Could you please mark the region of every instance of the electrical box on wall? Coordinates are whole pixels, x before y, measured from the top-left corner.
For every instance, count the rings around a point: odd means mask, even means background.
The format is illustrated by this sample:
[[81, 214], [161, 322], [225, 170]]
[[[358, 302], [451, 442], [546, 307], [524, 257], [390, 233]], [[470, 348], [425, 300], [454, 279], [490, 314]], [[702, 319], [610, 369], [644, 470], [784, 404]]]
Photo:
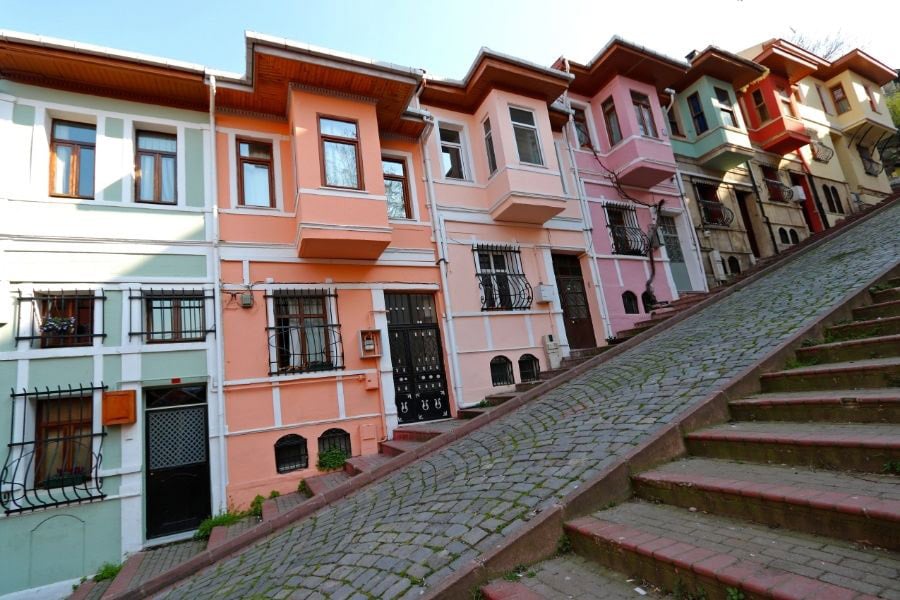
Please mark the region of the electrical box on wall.
[[103, 394], [103, 403], [102, 420], [104, 426], [134, 424], [136, 421], [136, 390], [120, 390], [118, 391], [105, 391]]
[[554, 301], [555, 297], [555, 288], [552, 284], [539, 283], [537, 290], [537, 302], [542, 303], [549, 303]]
[[376, 329], [360, 330], [359, 334], [360, 348], [360, 356], [363, 358], [376, 358], [382, 355], [380, 330]]
[[245, 293], [241, 293], [239, 296], [239, 303], [242, 308], [252, 308], [254, 304], [253, 294], [249, 292]]

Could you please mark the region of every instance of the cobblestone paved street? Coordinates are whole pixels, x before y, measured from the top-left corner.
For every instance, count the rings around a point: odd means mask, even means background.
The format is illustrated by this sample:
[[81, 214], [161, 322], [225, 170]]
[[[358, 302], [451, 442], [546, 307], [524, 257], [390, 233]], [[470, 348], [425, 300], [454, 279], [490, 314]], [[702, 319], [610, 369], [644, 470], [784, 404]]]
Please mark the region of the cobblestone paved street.
[[551, 504], [665, 424], [686, 407], [707, 395], [717, 383], [731, 378], [773, 346], [835, 304], [843, 296], [900, 259], [900, 205], [889, 210], [799, 258], [643, 344], [574, 379], [505, 418], [483, 428], [233, 558], [206, 569], [168, 593], [168, 598], [413, 598], [521, 526], [534, 510]]

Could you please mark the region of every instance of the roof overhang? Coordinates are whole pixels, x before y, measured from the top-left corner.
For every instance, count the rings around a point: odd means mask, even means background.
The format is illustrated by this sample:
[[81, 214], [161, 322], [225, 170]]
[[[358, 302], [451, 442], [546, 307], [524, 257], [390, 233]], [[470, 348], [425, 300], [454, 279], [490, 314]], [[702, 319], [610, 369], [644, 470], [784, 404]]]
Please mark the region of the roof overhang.
[[497, 89], [537, 99], [550, 104], [566, 91], [573, 77], [562, 71], [533, 64], [486, 48], [482, 48], [463, 80], [427, 79], [420, 99], [423, 104], [472, 114], [491, 91]]
[[846, 70], [852, 71], [879, 86], [883, 86], [897, 78], [897, 72], [859, 49], [854, 49], [836, 60], [826, 67], [820, 69], [817, 74], [822, 80], [828, 80]]
[[787, 78], [789, 82], [794, 83], [814, 73], [818, 69], [828, 65], [827, 61], [783, 39], [773, 39], [765, 43], [761, 52], [758, 56], [754, 57], [754, 61], [763, 65], [775, 74]]
[[[569, 60], [569, 68], [575, 79], [569, 87], [572, 92], [591, 97], [616, 76], [624, 76], [642, 82], [654, 85], [659, 93], [672, 86], [687, 73], [690, 65], [682, 61], [674, 59], [614, 36], [607, 45], [590, 61], [585, 66]], [[553, 66], [560, 67], [566, 62], [560, 57]]]
[[767, 72], [766, 67], [760, 64], [714, 46], [710, 46], [692, 57], [690, 61], [690, 70], [674, 87], [679, 91], [685, 89], [702, 76], [708, 76], [731, 83], [734, 88], [739, 90], [764, 76]]

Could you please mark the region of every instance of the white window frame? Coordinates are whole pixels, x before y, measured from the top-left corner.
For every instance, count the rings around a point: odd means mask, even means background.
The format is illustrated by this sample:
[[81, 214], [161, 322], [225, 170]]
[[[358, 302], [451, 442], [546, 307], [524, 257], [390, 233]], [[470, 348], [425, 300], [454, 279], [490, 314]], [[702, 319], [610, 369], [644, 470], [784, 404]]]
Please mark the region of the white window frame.
[[[490, 115], [485, 115], [485, 117], [480, 121], [483, 141], [485, 150], [485, 155], [487, 163], [489, 178], [490, 179], [500, 171], [500, 166], [497, 157], [496, 144], [494, 143], [493, 136], [494, 127], [490, 120]], [[494, 169], [491, 170], [488, 142], [489, 136], [491, 141], [490, 151], [493, 156], [494, 165]], [[486, 124], [489, 129], [486, 131]]]
[[[473, 182], [473, 175], [470, 167], [471, 161], [469, 150], [467, 127], [463, 124], [444, 120], [439, 120], [436, 129], [436, 138], [438, 153], [438, 159], [437, 164], [439, 165], [440, 181], [446, 183]], [[443, 161], [443, 145], [446, 143], [441, 140], [440, 129], [446, 129], [456, 131], [460, 134], [460, 143], [446, 142], [448, 145], [459, 148], [463, 179], [445, 176]]]
[[[591, 144], [594, 149], [599, 149], [598, 139], [591, 109], [590, 103], [573, 102], [571, 102], [572, 109], [579, 110], [585, 115], [585, 121], [587, 128], [588, 136]], [[572, 135], [573, 133], [575, 143], [579, 146], [576, 150], [581, 150], [580, 144], [578, 142], [578, 136], [574, 124], [575, 119], [573, 115]]]
[[[508, 111], [510, 122], [513, 132], [513, 140], [516, 147], [518, 162], [526, 165], [540, 167], [546, 167], [546, 161], [544, 157], [543, 144], [538, 126], [537, 125], [538, 121], [536, 113], [533, 109], [524, 107], [519, 105], [509, 104]], [[523, 160], [516, 140], [515, 133], [516, 127], [520, 127], [530, 129], [534, 132], [537, 142], [539, 157], [541, 162], [537, 163]], [[531, 114], [534, 121], [533, 125], [516, 121], [513, 119], [512, 109], [520, 110]]]
[[389, 219], [389, 221], [399, 223], [419, 223], [420, 221], [418, 201], [416, 191], [415, 180], [413, 176], [414, 172], [412, 166], [414, 162], [412, 153], [395, 150], [382, 150], [380, 157], [404, 162], [406, 173], [410, 197], [409, 199], [411, 212], [410, 218], [394, 219]]

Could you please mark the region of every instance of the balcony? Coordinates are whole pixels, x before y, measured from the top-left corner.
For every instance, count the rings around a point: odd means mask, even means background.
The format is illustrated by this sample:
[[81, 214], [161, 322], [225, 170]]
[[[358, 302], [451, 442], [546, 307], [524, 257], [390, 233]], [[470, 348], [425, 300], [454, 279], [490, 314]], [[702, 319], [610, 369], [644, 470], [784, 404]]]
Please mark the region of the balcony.
[[515, 273], [491, 272], [477, 273], [476, 275], [481, 293], [481, 310], [486, 311], [517, 310], [527, 310], [531, 308], [533, 300], [533, 290], [524, 274]]
[[866, 174], [872, 176], [878, 176], [882, 171], [884, 167], [883, 167], [882, 163], [876, 161], [868, 158], [862, 158], [861, 156], [862, 163]]
[[794, 195], [794, 192], [792, 188], [779, 181], [768, 179], [764, 180], [767, 189], [770, 201], [786, 202], [792, 200]]
[[487, 195], [490, 202], [490, 215], [496, 221], [513, 222], [541, 225], [562, 212], [567, 208], [558, 174], [505, 169], [493, 177], [487, 188]]
[[797, 150], [811, 142], [810, 138], [803, 123], [795, 117], [781, 115], [763, 124], [760, 128], [750, 131], [750, 139], [757, 144], [765, 151], [780, 155], [784, 155]]
[[699, 200], [698, 203], [703, 224], [721, 227], [730, 227], [734, 221], [735, 216], [733, 211], [720, 202], [716, 202], [704, 200]]
[[298, 217], [298, 235], [297, 248], [298, 256], [304, 258], [329, 258], [373, 260], [378, 258], [391, 242], [392, 237], [387, 218], [387, 208], [384, 198], [353, 191], [316, 190], [300, 194]]
[[612, 148], [609, 154], [601, 159], [605, 167], [616, 174], [620, 184], [644, 188], [650, 188], [672, 177], [675, 173], [676, 167], [671, 146], [660, 140], [644, 137], [631, 137]]
[[334, 370], [344, 368], [344, 360], [340, 324], [312, 324], [307, 322], [300, 325], [278, 325], [267, 328], [270, 349], [269, 375], [279, 375]]
[[724, 172], [748, 161], [755, 155], [748, 136], [745, 132], [725, 127], [718, 127], [698, 138], [694, 143], [696, 155], [699, 163], [704, 167]]
[[834, 157], [834, 150], [822, 143], [817, 141], [811, 141], [810, 146], [813, 160], [822, 163], [828, 163]]
[[636, 256], [648, 256], [650, 249], [650, 239], [640, 228], [620, 225], [609, 225], [612, 240], [613, 254]]

